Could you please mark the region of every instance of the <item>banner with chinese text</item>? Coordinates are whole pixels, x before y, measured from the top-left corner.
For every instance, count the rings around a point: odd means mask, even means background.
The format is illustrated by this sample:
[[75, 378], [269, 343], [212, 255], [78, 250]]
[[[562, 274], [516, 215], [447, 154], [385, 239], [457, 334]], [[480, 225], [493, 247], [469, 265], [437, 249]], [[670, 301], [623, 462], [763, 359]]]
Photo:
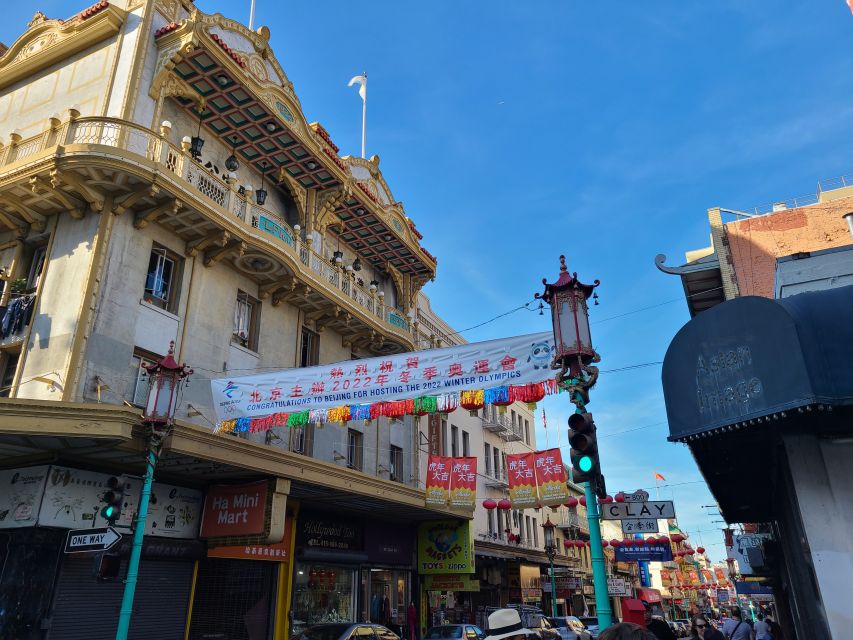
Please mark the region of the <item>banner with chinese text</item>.
[[714, 584], [714, 575], [710, 570], [706, 569], [702, 569], [703, 582], [709, 584]]
[[670, 575], [670, 571], [667, 569], [661, 569], [660, 571], [661, 581], [663, 586], [668, 587], [672, 585], [672, 580]]
[[452, 466], [451, 470], [450, 487], [450, 503], [452, 507], [459, 507], [471, 509], [475, 508], [476, 490], [477, 462], [477, 457], [457, 457], [455, 458], [450, 458]]
[[550, 367], [553, 339], [551, 331], [458, 346], [348, 361], [313, 367], [284, 369], [255, 375], [210, 380], [217, 422], [246, 417], [258, 417], [278, 413], [332, 408], [347, 405], [411, 399], [427, 395], [437, 395], [471, 389], [483, 389], [507, 385], [519, 385], [540, 382], [552, 377]]
[[453, 458], [440, 456], [429, 456], [428, 461], [426, 484], [426, 505], [439, 506], [447, 506], [450, 491], [451, 481], [451, 476], [450, 474]]
[[518, 454], [510, 454], [506, 455], [508, 472], [509, 498], [514, 509], [534, 507], [538, 501], [538, 493], [534, 468], [536, 455], [532, 452]]
[[676, 583], [680, 586], [684, 586], [687, 584], [685, 580], [683, 572], [680, 570], [676, 570], [674, 571]]
[[566, 502], [569, 497], [568, 493], [566, 472], [562, 462], [561, 453], [557, 447], [543, 451], [535, 451], [535, 475], [538, 486], [541, 504], [548, 506], [562, 504]]
[[717, 566], [714, 570], [717, 580], [721, 585], [725, 585], [728, 581], [725, 573], [723, 569]]
[[698, 572], [695, 570], [690, 570], [688, 573], [690, 580], [690, 584], [693, 586], [699, 586], [701, 583]]

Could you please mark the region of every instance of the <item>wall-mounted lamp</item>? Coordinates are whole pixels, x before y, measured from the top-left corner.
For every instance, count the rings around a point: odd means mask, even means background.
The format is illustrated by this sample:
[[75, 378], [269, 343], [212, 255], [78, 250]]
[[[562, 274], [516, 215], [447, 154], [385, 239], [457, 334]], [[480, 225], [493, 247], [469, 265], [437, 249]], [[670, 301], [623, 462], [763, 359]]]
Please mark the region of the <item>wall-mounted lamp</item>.
[[362, 267], [362, 264], [359, 258], [357, 257], [353, 263], [352, 266], [355, 271], [361, 271]]
[[225, 160], [225, 166], [228, 171], [234, 172], [240, 167], [239, 162], [234, 153], [236, 149], [237, 141], [237, 135], [232, 136], [232, 147], [233, 147], [231, 155]]
[[369, 285], [369, 289], [371, 293], [375, 293], [377, 291], [378, 285], [378, 281], [374, 279], [370, 281]]

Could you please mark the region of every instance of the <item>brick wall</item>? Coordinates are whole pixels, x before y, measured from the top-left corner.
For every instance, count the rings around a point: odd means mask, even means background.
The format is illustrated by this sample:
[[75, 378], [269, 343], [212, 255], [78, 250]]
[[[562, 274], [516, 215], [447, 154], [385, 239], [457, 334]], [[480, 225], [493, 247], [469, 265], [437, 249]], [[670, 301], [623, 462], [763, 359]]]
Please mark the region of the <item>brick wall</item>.
[[809, 252], [847, 245], [853, 243], [843, 214], [853, 211], [853, 196], [838, 200], [774, 213], [759, 217], [727, 223], [725, 229], [740, 295], [755, 295], [773, 298], [776, 258], [803, 252]]

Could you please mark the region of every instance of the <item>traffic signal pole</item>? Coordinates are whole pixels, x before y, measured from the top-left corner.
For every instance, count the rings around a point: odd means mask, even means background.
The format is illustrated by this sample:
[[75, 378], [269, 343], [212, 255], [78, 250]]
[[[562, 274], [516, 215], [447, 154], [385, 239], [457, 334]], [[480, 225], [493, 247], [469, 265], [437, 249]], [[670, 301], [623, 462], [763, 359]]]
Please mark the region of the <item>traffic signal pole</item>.
[[145, 475], [141, 493], [138, 513], [136, 519], [132, 545], [116, 634], [116, 640], [127, 640], [132, 612], [144, 534], [155, 468], [158, 457], [159, 443], [157, 436], [152, 435], [149, 439], [149, 445]]
[[590, 482], [585, 482], [584, 486], [587, 505], [587, 516], [590, 534], [590, 547], [597, 617], [600, 631], [610, 626], [612, 622], [612, 613], [608, 591], [606, 569], [600, 526], [600, 516], [597, 499]]

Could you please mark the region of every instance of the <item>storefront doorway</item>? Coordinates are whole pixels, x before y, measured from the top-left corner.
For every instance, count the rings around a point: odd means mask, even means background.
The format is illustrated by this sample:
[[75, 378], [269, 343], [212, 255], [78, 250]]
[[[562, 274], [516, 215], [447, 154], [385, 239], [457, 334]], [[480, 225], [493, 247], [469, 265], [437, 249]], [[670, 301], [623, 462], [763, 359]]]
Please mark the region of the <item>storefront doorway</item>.
[[366, 604], [367, 619], [372, 622], [382, 624], [398, 633], [406, 626], [406, 611], [411, 600], [410, 593], [410, 570], [404, 570], [363, 567], [361, 575], [361, 601]]

